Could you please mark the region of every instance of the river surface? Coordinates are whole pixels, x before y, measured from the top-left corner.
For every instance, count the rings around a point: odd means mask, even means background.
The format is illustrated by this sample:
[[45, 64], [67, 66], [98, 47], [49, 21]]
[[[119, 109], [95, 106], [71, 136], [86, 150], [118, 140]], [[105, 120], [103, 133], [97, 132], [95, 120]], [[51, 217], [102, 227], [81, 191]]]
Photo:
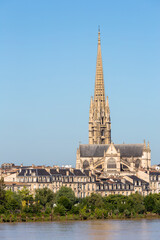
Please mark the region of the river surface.
[[141, 220], [110, 220], [88, 221], [74, 221], [60, 222], [26, 223], [6, 223], [0, 224], [0, 239], [7, 240], [50, 240], [54, 239], [57, 240], [61, 239], [70, 240], [75, 240], [79, 239], [85, 240], [89, 239], [98, 240], [105, 240], [103, 239], [112, 240], [156, 240], [160, 240], [160, 220], [151, 220], [143, 219]]

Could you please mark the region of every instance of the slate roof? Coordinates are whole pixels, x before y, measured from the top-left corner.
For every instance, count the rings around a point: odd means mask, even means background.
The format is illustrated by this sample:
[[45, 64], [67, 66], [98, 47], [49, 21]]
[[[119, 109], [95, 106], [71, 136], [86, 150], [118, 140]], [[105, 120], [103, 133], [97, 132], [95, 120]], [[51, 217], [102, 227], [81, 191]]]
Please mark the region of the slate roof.
[[[23, 175], [28, 176], [31, 176], [33, 172], [34, 173], [35, 173], [36, 176], [50, 176], [50, 174], [44, 169], [22, 169], [20, 173], [19, 172], [18, 176], [25, 176]], [[26, 175], [25, 174], [26, 172]]]
[[160, 175], [160, 172], [152, 171], [150, 171], [149, 175]]
[[74, 169], [74, 175], [77, 176], [86, 176], [82, 171], [78, 169]]
[[63, 175], [61, 176], [66, 176], [67, 174], [67, 172], [68, 170], [69, 172], [69, 176], [73, 176], [73, 173], [70, 171], [69, 170], [70, 169], [59, 169], [59, 174]]
[[[104, 155], [104, 151], [107, 151], [110, 145], [104, 144], [84, 144], [80, 145], [80, 156], [83, 157], [103, 157]], [[121, 157], [142, 157], [144, 144], [114, 144], [114, 145], [117, 151], [119, 148]]]
[[89, 170], [84, 170], [85, 175], [88, 176], [89, 176]]
[[135, 181], [140, 181], [145, 184], [148, 184], [148, 182], [144, 181], [146, 180], [141, 179], [134, 175], [129, 175], [127, 176]]
[[53, 169], [50, 169], [50, 173], [53, 175], [60, 175], [58, 171], [57, 173], [57, 171], [54, 167]]
[[50, 176], [50, 174], [44, 169], [37, 169], [37, 174], [39, 175]]

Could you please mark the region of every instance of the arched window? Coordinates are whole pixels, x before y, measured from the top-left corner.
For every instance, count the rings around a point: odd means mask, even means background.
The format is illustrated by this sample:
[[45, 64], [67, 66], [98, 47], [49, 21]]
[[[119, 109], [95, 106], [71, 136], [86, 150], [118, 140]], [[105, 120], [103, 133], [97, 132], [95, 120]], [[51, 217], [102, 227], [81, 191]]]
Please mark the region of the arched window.
[[135, 167], [138, 168], [139, 168], [140, 164], [140, 160], [138, 158], [135, 162]]
[[110, 158], [109, 160], [108, 158], [107, 164], [107, 168], [116, 168], [116, 160], [112, 158]]
[[104, 124], [104, 117], [102, 117], [102, 124]]
[[104, 136], [104, 130], [101, 131], [101, 136]]
[[86, 159], [83, 163], [83, 168], [85, 169], [89, 167], [89, 163]]

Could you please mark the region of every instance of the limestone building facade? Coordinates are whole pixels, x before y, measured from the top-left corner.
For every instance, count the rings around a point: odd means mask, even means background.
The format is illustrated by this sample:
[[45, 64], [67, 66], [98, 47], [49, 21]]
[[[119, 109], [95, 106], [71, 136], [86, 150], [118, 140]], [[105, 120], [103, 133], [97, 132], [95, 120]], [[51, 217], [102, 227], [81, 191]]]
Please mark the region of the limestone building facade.
[[92, 194], [90, 193], [98, 193], [103, 196], [107, 196], [111, 194], [120, 194], [128, 196], [129, 195], [137, 192], [145, 196], [152, 191], [149, 187], [149, 183], [148, 180], [145, 180], [133, 175], [120, 177], [115, 177], [104, 178], [100, 177], [91, 170], [82, 170], [73, 168], [49, 167], [44, 168], [41, 166], [35, 167], [19, 167], [13, 174], [13, 169], [10, 175], [8, 171], [8, 173], [4, 178], [6, 189], [16, 192], [26, 187], [34, 196], [36, 189], [48, 188], [55, 193], [60, 190], [61, 187], [64, 186], [71, 188], [74, 192], [76, 197], [83, 198]]

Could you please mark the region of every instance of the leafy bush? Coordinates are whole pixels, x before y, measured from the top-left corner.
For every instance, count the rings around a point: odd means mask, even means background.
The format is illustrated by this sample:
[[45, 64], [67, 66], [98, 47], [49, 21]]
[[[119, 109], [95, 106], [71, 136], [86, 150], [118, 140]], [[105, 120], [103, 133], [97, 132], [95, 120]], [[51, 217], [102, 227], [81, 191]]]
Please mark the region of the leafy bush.
[[103, 211], [103, 209], [96, 208], [95, 211], [95, 217], [98, 219], [102, 219], [104, 214]]
[[91, 209], [93, 212], [95, 209], [96, 208], [103, 208], [104, 206], [104, 204], [102, 196], [99, 194], [92, 193], [91, 196], [90, 196], [86, 198], [87, 202], [87, 204]]
[[5, 208], [8, 210], [14, 211], [14, 210], [22, 208], [21, 207], [21, 201], [17, 193], [13, 192], [9, 190], [7, 190], [5, 196], [6, 200], [5, 204]]
[[160, 200], [157, 200], [155, 204], [155, 212], [160, 215]]
[[59, 204], [54, 208], [54, 213], [61, 216], [65, 216], [66, 212], [66, 210], [64, 206]]
[[80, 209], [80, 215], [84, 221], [85, 220], [86, 220], [90, 215], [89, 211], [86, 206], [84, 208]]
[[58, 204], [63, 205], [67, 211], [71, 209], [72, 208], [72, 204], [70, 200], [66, 197], [65, 196], [61, 196], [58, 200], [58, 202], [57, 200]]
[[63, 185], [57, 193], [56, 196], [56, 202], [58, 202], [61, 197], [65, 197], [70, 200], [71, 204], [74, 204], [76, 199], [75, 196], [75, 194], [72, 189], [64, 186]]
[[149, 194], [149, 195], [145, 197], [144, 202], [145, 207], [146, 211], [151, 212], [155, 209], [155, 205], [156, 199], [154, 194]]
[[127, 216], [128, 218], [131, 217], [131, 212], [127, 209], [125, 209], [124, 213], [126, 218]]
[[52, 210], [50, 207], [46, 207], [45, 214], [48, 214], [46, 215], [51, 214]]
[[0, 205], [0, 214], [1, 214], [5, 213], [5, 209], [3, 205]]
[[75, 214], [79, 214], [80, 210], [80, 205], [78, 204], [79, 205], [74, 206], [76, 205], [72, 206], [71, 213]]
[[36, 192], [35, 198], [36, 202], [43, 206], [45, 209], [46, 205], [52, 207], [54, 202], [55, 202], [55, 195], [51, 190], [47, 188], [42, 188], [44, 189], [37, 189]]

